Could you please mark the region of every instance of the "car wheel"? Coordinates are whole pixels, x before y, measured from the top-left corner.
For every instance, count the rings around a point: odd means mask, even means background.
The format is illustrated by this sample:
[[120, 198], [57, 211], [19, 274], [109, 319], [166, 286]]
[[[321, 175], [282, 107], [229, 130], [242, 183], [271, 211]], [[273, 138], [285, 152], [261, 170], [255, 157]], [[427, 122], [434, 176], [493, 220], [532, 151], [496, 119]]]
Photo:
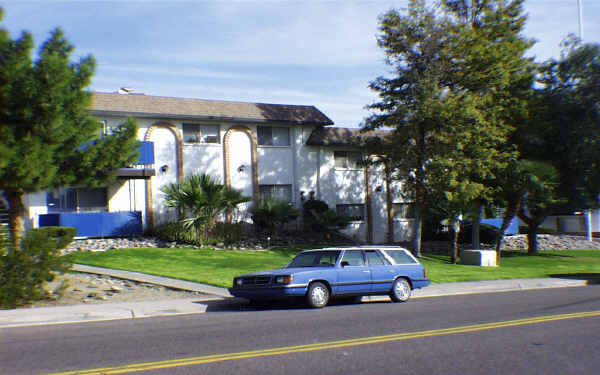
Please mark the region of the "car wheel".
[[399, 278], [394, 281], [390, 295], [391, 300], [394, 302], [405, 302], [410, 298], [411, 294], [411, 287], [407, 279], [403, 278]]
[[321, 308], [327, 305], [329, 301], [330, 294], [329, 290], [326, 285], [321, 282], [314, 282], [309, 285], [309, 288], [306, 296], [307, 302], [310, 307], [317, 308]]

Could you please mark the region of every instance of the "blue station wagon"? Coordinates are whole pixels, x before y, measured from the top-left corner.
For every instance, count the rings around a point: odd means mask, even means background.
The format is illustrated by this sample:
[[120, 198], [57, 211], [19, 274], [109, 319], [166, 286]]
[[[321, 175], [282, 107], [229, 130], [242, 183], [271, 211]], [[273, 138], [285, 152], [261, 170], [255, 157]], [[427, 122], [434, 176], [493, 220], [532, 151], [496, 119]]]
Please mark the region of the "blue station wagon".
[[309, 306], [317, 308], [326, 306], [331, 298], [356, 298], [368, 295], [387, 295], [395, 302], [404, 302], [410, 298], [412, 290], [429, 285], [425, 269], [409, 251], [401, 247], [393, 246], [374, 247], [329, 248], [303, 251], [293, 258], [285, 268], [236, 276], [229, 291], [234, 296], [252, 300], [277, 299], [295, 297], [305, 298]]

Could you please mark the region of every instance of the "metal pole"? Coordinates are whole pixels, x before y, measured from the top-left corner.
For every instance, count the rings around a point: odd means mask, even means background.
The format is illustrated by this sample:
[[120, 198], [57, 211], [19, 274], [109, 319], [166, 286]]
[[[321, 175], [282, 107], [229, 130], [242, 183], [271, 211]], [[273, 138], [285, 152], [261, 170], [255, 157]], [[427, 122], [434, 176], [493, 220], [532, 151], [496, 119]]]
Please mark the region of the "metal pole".
[[586, 229], [587, 233], [587, 237], [588, 241], [592, 241], [593, 240], [593, 236], [592, 231], [593, 231], [592, 224], [592, 211], [591, 209], [586, 211], [586, 221], [587, 227]]

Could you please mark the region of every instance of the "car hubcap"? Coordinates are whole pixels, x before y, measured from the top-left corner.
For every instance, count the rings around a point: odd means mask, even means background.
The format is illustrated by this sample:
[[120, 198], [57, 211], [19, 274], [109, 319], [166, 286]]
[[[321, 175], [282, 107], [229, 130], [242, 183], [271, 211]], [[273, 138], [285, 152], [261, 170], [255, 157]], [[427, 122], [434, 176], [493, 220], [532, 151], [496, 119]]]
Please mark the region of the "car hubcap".
[[318, 287], [314, 289], [312, 294], [313, 300], [316, 304], [320, 305], [325, 303], [326, 299], [326, 292], [322, 287]]
[[410, 291], [409, 287], [407, 283], [403, 281], [400, 281], [396, 283], [396, 294], [398, 298], [403, 299], [407, 298], [409, 295]]

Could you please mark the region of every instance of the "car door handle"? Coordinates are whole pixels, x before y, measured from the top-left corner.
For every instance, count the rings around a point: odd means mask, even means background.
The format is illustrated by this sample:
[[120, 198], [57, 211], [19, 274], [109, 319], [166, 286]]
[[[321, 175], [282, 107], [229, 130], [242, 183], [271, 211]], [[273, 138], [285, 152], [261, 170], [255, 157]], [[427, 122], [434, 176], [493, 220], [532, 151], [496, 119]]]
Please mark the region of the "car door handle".
[[367, 270], [365, 270], [361, 272], [365, 273], [369, 273], [371, 272]]

